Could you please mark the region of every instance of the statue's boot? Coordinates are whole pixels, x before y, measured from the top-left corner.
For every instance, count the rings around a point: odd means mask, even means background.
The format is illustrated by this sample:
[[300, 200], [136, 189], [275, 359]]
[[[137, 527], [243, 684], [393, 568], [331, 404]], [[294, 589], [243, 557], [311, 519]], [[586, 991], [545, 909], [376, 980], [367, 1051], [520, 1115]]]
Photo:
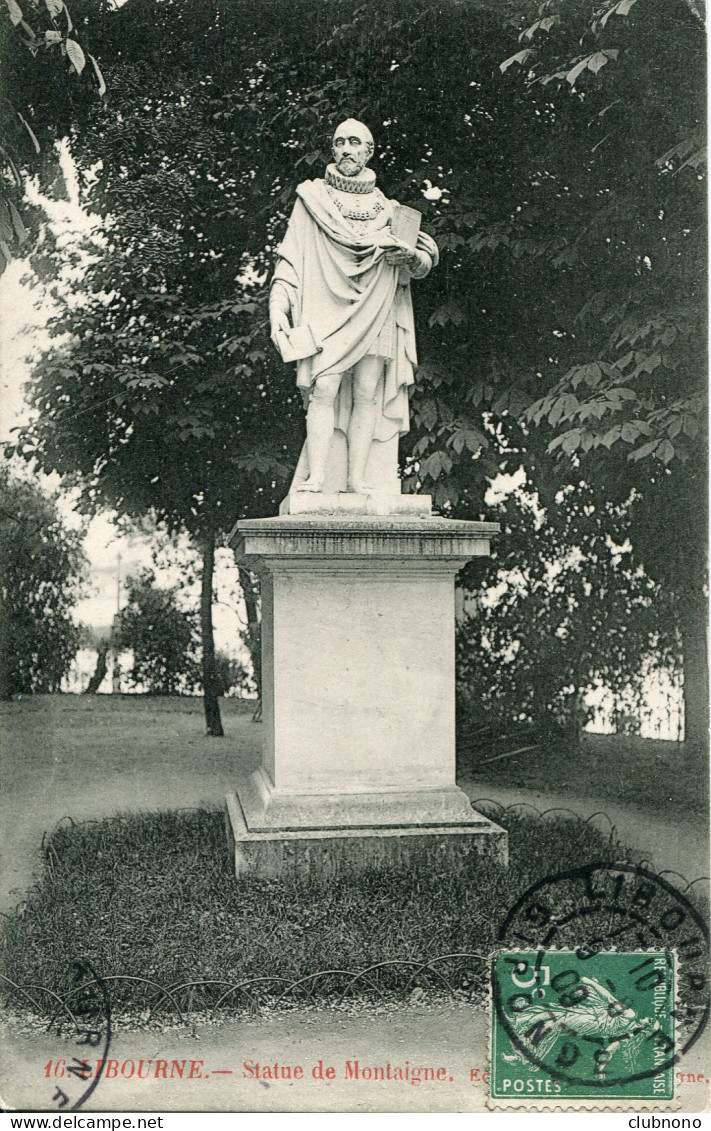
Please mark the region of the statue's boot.
[[348, 491], [365, 494], [372, 493], [373, 488], [365, 483], [365, 472], [374, 432], [376, 413], [376, 406], [374, 398], [362, 398], [355, 394], [348, 430]]
[[309, 469], [308, 478], [296, 489], [300, 491], [322, 492], [327, 460], [335, 423], [333, 401], [327, 402], [312, 394], [307, 413], [307, 441], [306, 445]]

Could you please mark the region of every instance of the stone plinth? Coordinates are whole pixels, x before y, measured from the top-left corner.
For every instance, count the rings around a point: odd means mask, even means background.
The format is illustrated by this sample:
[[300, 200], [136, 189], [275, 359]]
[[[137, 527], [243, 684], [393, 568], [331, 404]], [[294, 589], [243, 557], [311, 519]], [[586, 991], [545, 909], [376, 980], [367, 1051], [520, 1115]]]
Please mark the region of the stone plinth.
[[251, 779], [240, 783], [228, 806], [237, 868], [269, 876], [286, 871], [312, 873], [400, 860], [429, 843], [441, 858], [464, 859], [474, 851], [506, 857], [505, 833], [471, 808], [468, 798], [455, 784], [454, 577], [472, 557], [487, 555], [498, 525], [402, 515], [350, 515], [338, 510], [239, 522], [237, 555], [262, 578], [263, 765]]
[[340, 875], [368, 868], [411, 869], [418, 865], [430, 871], [458, 872], [469, 866], [473, 859], [507, 862], [507, 832], [469, 808], [469, 819], [458, 825], [410, 825], [398, 827], [333, 828], [255, 832], [249, 830], [236, 793], [227, 796], [227, 832], [234, 854], [236, 875], [253, 874], [263, 878], [327, 881]]
[[290, 492], [280, 505], [280, 515], [347, 515], [427, 517], [431, 515], [431, 496], [425, 495], [375, 492], [364, 494], [346, 492], [320, 493], [312, 493], [295, 490]]

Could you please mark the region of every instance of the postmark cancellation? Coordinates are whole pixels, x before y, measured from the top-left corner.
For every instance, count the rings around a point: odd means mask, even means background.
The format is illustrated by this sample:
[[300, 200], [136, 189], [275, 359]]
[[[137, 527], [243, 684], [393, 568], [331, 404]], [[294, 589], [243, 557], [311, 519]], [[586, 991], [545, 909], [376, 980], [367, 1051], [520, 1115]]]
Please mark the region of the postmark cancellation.
[[523, 950], [500, 950], [492, 958], [491, 1099], [504, 1101], [587, 1100], [596, 1106], [602, 1101], [663, 1101], [673, 1099], [676, 1037], [677, 955], [672, 951], [602, 952]]

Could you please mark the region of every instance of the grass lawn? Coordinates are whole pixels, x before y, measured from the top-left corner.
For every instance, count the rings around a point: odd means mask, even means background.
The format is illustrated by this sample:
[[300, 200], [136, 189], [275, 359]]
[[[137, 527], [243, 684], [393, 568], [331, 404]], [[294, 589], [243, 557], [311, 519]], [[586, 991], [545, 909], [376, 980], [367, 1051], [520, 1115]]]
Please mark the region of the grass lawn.
[[[205, 779], [205, 799], [221, 796], [237, 764], [244, 770], [257, 766], [263, 727], [252, 722], [253, 704], [230, 698], [221, 702], [226, 737], [222, 740], [205, 737], [201, 700], [194, 698], [53, 695], [0, 704], [0, 723], [4, 733], [2, 774], [6, 796], [25, 783], [35, 792], [38, 779], [45, 779], [52, 768], [59, 782], [70, 776], [76, 784], [75, 796], [108, 782], [125, 792], [131, 785], [131, 771], [155, 766], [158, 775], [168, 749], [172, 774], [179, 778], [181, 772]], [[708, 764], [703, 756], [686, 751], [682, 744], [628, 736], [584, 735], [580, 752], [542, 747], [486, 764], [474, 749], [461, 751], [460, 771], [483, 787], [490, 784], [575, 794], [581, 798], [608, 799], [656, 811], [708, 813]], [[143, 807], [154, 808], [153, 798], [146, 796]]]
[[190, 697], [155, 697], [136, 695], [64, 695], [37, 696], [0, 704], [0, 724], [3, 732], [2, 751], [4, 790], [10, 791], [28, 777], [47, 776], [56, 767], [59, 775], [70, 773], [75, 782], [75, 793], [91, 787], [97, 779], [120, 773], [128, 780], [132, 770], [159, 766], [168, 749], [173, 770], [221, 772], [229, 758], [235, 759], [235, 742], [239, 742], [238, 758], [257, 765], [262, 727], [251, 722], [256, 704], [232, 698], [220, 701], [226, 739], [206, 738], [202, 699]]
[[481, 785], [498, 785], [544, 792], [550, 790], [579, 797], [613, 801], [661, 813], [672, 810], [682, 814], [690, 811], [706, 816], [709, 806], [709, 786], [708, 761], [705, 752], [689, 751], [683, 744], [623, 735], [605, 735], [584, 733], [580, 751], [541, 747], [486, 763], [489, 753], [479, 758], [473, 750], [459, 757], [460, 772]]
[[[214, 1006], [227, 991], [224, 1007], [234, 1009], [250, 1000], [228, 987], [246, 978], [264, 977], [259, 996], [275, 997], [292, 980], [326, 970], [360, 970], [378, 962], [419, 962], [447, 953], [488, 954], [504, 911], [532, 882], [551, 872], [593, 860], [620, 860], [622, 851], [584, 821], [491, 813], [510, 830], [510, 870], [488, 863], [460, 877], [430, 873], [425, 859], [416, 874], [369, 874], [322, 889], [234, 878], [219, 804], [237, 769], [248, 770], [258, 764], [262, 727], [252, 722], [253, 704], [224, 700], [225, 739], [206, 738], [199, 699], [59, 695], [1, 704], [5, 835], [12, 852], [38, 847], [43, 833], [68, 813], [77, 823], [63, 822], [46, 842], [44, 870], [24, 901], [5, 920], [3, 973], [18, 983], [66, 992], [73, 986], [72, 960], [85, 955], [109, 978], [116, 1007], [134, 1017], [150, 1006], [157, 1018]], [[477, 767], [477, 786], [497, 783], [630, 802], [649, 810], [704, 811], [706, 773], [683, 762], [675, 744], [587, 736], [580, 756], [541, 750]], [[400, 997], [412, 991], [416, 968], [390, 966], [358, 983], [359, 993], [386, 991]], [[453, 974], [468, 993], [484, 993], [483, 959]], [[308, 983], [309, 993], [329, 995], [348, 986], [348, 975]], [[158, 988], [192, 983], [170, 1000]], [[29, 884], [29, 868], [19, 887]]]
[[[218, 985], [200, 985], [177, 992], [181, 1009], [213, 1007], [230, 984], [248, 978], [277, 976], [287, 982], [324, 970], [353, 971], [391, 960], [419, 961], [465, 952], [483, 957], [458, 967], [457, 980], [470, 995], [484, 992], [484, 957], [491, 951], [504, 910], [535, 880], [555, 870], [590, 861], [620, 859], [620, 848], [584, 821], [504, 815], [510, 836], [511, 868], [485, 863], [460, 876], [432, 873], [424, 856], [419, 867], [406, 873], [369, 873], [324, 887], [233, 877], [221, 812], [198, 810], [124, 816], [58, 827], [47, 843], [45, 873], [6, 922], [3, 973], [17, 983], [32, 987], [33, 997], [43, 1000], [39, 985], [64, 994], [74, 986], [72, 960], [85, 955], [104, 976], [127, 975], [169, 986], [216, 980]], [[133, 1015], [151, 1006], [156, 1017], [176, 1016], [175, 1004], [144, 981], [115, 980], [110, 983], [115, 1008]], [[378, 991], [401, 997], [413, 991], [413, 968], [384, 968], [378, 976]], [[311, 985], [315, 997], [343, 990], [350, 978], [340, 975]], [[374, 976], [358, 984], [361, 997], [372, 993]], [[232, 1010], [247, 1003], [235, 993], [224, 1005]], [[259, 987], [277, 994], [286, 982]], [[425, 972], [419, 980], [432, 985], [431, 976]]]

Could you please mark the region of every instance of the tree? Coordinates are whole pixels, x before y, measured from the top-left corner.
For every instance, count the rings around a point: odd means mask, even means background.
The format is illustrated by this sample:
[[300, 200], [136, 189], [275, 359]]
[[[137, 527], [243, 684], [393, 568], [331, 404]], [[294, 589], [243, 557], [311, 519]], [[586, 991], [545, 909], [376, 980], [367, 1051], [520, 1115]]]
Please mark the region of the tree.
[[[12, 256], [12, 244], [24, 244], [29, 232], [21, 215], [25, 172], [43, 167], [38, 158], [44, 155], [45, 172], [48, 166], [47, 144], [67, 133], [91, 87], [103, 96], [106, 88], [97, 59], [79, 43], [69, 9], [63, 0], [6, 0], [0, 11], [0, 56], [3, 60], [3, 98], [0, 102], [0, 252], [0, 274]], [[97, 0], [93, 8], [107, 8], [106, 0]]]
[[96, 651], [96, 661], [94, 670], [83, 693], [88, 694], [97, 694], [106, 676], [108, 669], [108, 657], [112, 646], [111, 635], [111, 629], [96, 629], [87, 625], [81, 625], [81, 631], [80, 648]]
[[97, 658], [95, 668], [84, 691], [85, 694], [97, 694], [102, 683], [108, 671], [108, 656], [111, 645], [110, 640], [101, 640], [97, 646]]
[[492, 550], [494, 573], [483, 580], [476, 566], [468, 566], [463, 575], [477, 608], [459, 629], [458, 683], [463, 737], [474, 732], [480, 749], [484, 731], [493, 739], [524, 734], [534, 744], [563, 741], [568, 749], [578, 749], [583, 727], [594, 714], [586, 693], [598, 687], [642, 699], [644, 680], [652, 666], [675, 673], [678, 647], [667, 597], [636, 562], [629, 539], [632, 505], [617, 506], [587, 483], [561, 487], [552, 505], [544, 509], [531, 489], [513, 494], [497, 508], [503, 531]]
[[129, 678], [134, 687], [146, 687], [151, 695], [174, 695], [194, 690], [199, 685], [199, 665], [197, 659], [197, 643], [198, 635], [195, 617], [179, 607], [176, 588], [160, 588], [155, 585], [155, 576], [152, 570], [145, 569], [126, 580], [126, 604], [116, 616], [113, 637], [113, 646], [116, 651], [129, 650], [133, 652], [133, 663]]
[[[279, 391], [267, 386], [259, 355], [242, 364], [243, 373], [235, 374], [235, 361], [219, 351], [219, 319], [204, 313], [176, 279], [185, 265], [184, 279], [190, 281], [190, 250], [167, 266], [152, 256], [150, 232], [134, 258], [120, 237], [87, 272], [85, 302], [75, 307], [71, 294], [58, 295], [59, 311], [52, 332], [65, 337], [65, 344], [47, 354], [38, 367], [33, 397], [42, 412], [26, 454], [42, 453], [42, 466], [81, 477], [86, 509], [112, 508], [133, 519], [150, 513], [169, 530], [186, 529], [200, 550], [203, 562], [202, 628], [205, 713], [211, 734], [222, 733], [212, 662], [211, 600], [216, 539], [229, 531], [238, 515], [273, 512], [289, 471], [282, 454], [288, 429], [276, 438], [271, 429]], [[142, 270], [148, 262], [155, 268], [148, 281]], [[249, 310], [252, 301], [246, 296], [241, 304]]]
[[4, 699], [18, 695], [43, 694], [59, 691], [79, 647], [80, 631], [70, 615], [81, 593], [85, 561], [81, 548], [81, 533], [67, 529], [58, 512], [56, 496], [46, 495], [33, 484], [14, 478], [5, 466], [0, 471], [0, 520], [2, 531], [0, 550], [0, 695]]
[[[294, 183], [326, 159], [328, 132], [347, 109], [375, 126], [378, 173], [387, 193], [418, 208], [443, 250], [440, 266], [417, 289], [420, 368], [412, 403], [412, 430], [404, 444], [406, 487], [430, 490], [444, 514], [481, 516], [488, 476], [524, 465], [547, 505], [565, 477], [601, 484], [620, 507], [634, 494], [632, 542], [654, 579], [673, 578], [677, 547], [684, 545], [679, 510], [669, 500], [699, 479], [703, 444], [697, 428], [699, 333], [679, 299], [698, 284], [698, 260], [687, 234], [699, 227], [700, 185], [657, 162], [698, 125], [696, 86], [703, 71], [704, 37], [686, 0], [601, 3], [606, 25], [592, 35], [626, 35], [594, 66], [592, 50], [574, 82], [521, 82], [512, 63], [502, 74], [516, 24], [524, 36], [532, 24], [515, 19], [523, 3], [434, 4], [430, 0], [292, 5], [275, 0], [260, 6], [173, 0], [129, 4], [105, 22], [114, 100], [75, 141], [76, 156], [86, 170], [102, 158], [89, 199], [107, 218], [107, 245], [83, 283], [86, 302], [64, 310], [55, 327], [68, 341], [39, 368], [35, 399], [41, 418], [25, 438], [27, 454], [64, 473], [81, 472], [89, 506], [112, 505], [134, 514], [152, 507], [204, 540], [204, 531], [225, 532], [236, 517], [273, 512], [301, 443], [301, 415], [289, 375], [268, 353], [262, 285], [293, 199]], [[600, 442], [564, 439], [548, 453], [557, 412], [603, 425]], [[575, 5], [561, 2], [561, 57], [571, 59]], [[662, 440], [689, 456], [670, 488]], [[684, 584], [674, 583], [680, 617], [699, 577], [686, 562]], [[664, 508], [670, 538], [655, 542], [650, 517]], [[681, 388], [683, 406], [669, 408], [669, 388]], [[552, 403], [536, 425], [540, 406], [550, 395]], [[693, 561], [703, 543], [696, 524]], [[446, 62], [433, 75], [433, 52]], [[556, 466], [558, 452], [575, 461]], [[662, 446], [643, 451], [655, 436]]]
[[[272, 512], [287, 477], [288, 426], [276, 437], [272, 426], [281, 388], [267, 385], [266, 342], [247, 351], [225, 343], [224, 321], [239, 327], [256, 308], [253, 282], [234, 283], [242, 261], [241, 247], [229, 246], [235, 231], [224, 219], [225, 197], [213, 185], [229, 178], [229, 155], [223, 157], [211, 121], [213, 105], [195, 79], [158, 73], [150, 99], [145, 84], [132, 82], [131, 71], [114, 89], [125, 96], [121, 108], [98, 133], [111, 155], [131, 148], [131, 182], [111, 204], [117, 211], [107, 218], [107, 244], [85, 276], [83, 300], [73, 309], [74, 297], [58, 289], [59, 315], [52, 327], [57, 336], [71, 336], [39, 366], [34, 400], [44, 413], [29, 452], [42, 448], [43, 466], [54, 466], [62, 475], [80, 474], [87, 509], [111, 507], [132, 518], [151, 512], [169, 529], [186, 529], [201, 548], [204, 563], [202, 608], [205, 711], [211, 733], [222, 733], [212, 663], [211, 591], [215, 540], [230, 529], [238, 515]], [[97, 192], [106, 201], [122, 177], [107, 156], [108, 175]], [[216, 246], [202, 232], [211, 228], [221, 236]], [[283, 399], [297, 400], [292, 389]], [[72, 402], [79, 415], [66, 412]], [[207, 147], [212, 132], [215, 147]]]
[[239, 577], [247, 618], [247, 626], [241, 633], [241, 637], [249, 652], [252, 668], [252, 677], [257, 696], [260, 701], [262, 696], [261, 632], [261, 600], [258, 581], [254, 574], [238, 562]]
[[[633, 543], [649, 575], [674, 599], [671, 613], [679, 629], [683, 661], [686, 742], [705, 746], [708, 739], [706, 540], [707, 447], [706, 442], [706, 244], [703, 125], [704, 30], [699, 6], [692, 2], [661, 3], [656, 0], [607, 0], [592, 11], [563, 0], [539, 5], [534, 22], [521, 17], [523, 50], [503, 64], [522, 62], [529, 88], [545, 88], [555, 109], [569, 105], [588, 135], [587, 151], [579, 153], [578, 184], [584, 177], [597, 194], [570, 249], [573, 264], [584, 267], [593, 282], [574, 319], [560, 327], [575, 345], [545, 393], [528, 408], [525, 418], [567, 472], [605, 481], [614, 500], [635, 496]], [[594, 273], [589, 255], [590, 238], [608, 245], [607, 270]]]
[[206, 721], [208, 734], [218, 737], [223, 737], [223, 731], [219, 708], [220, 687], [216, 659], [212, 614], [213, 604], [213, 587], [215, 552], [215, 533], [214, 528], [205, 535], [202, 548], [203, 565], [201, 583], [200, 613], [202, 649], [202, 675]]
[[[538, 6], [538, 17], [518, 38], [529, 45], [501, 65], [506, 70], [515, 60], [525, 66], [529, 87], [546, 86], [554, 108], [567, 101], [585, 126], [589, 142], [578, 172], [595, 188], [599, 205], [588, 210], [570, 257], [577, 262], [581, 243], [605, 235], [610, 269], [593, 282], [586, 304], [578, 311], [576, 363], [564, 369], [546, 394], [528, 408], [525, 419], [538, 426], [545, 422], [554, 433], [548, 449], [570, 455], [613, 450], [634, 464], [642, 459], [667, 465], [697, 456], [704, 403], [705, 340], [699, 312], [704, 305], [705, 259], [705, 197], [700, 170], [706, 154], [701, 144], [703, 28], [693, 5], [684, 0], [662, 5], [655, 0], [605, 0], [593, 14], [568, 0], [548, 0]], [[615, 174], [624, 161], [628, 182], [622, 185]], [[659, 50], [666, 32], [673, 37], [671, 50]], [[634, 215], [636, 231], [623, 220]]]
[[216, 654], [216, 666], [218, 687], [220, 696], [227, 696], [233, 690], [241, 691], [253, 689], [253, 682], [243, 664], [238, 660], [219, 650]]

